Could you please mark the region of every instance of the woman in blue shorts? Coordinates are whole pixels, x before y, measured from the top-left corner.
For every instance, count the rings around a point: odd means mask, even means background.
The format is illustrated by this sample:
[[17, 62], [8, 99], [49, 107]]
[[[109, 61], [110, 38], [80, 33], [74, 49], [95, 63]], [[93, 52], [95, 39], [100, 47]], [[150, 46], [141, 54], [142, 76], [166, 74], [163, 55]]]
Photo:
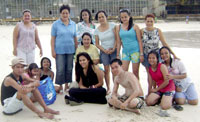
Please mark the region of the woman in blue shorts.
[[109, 23], [107, 20], [107, 15], [105, 11], [98, 11], [95, 17], [95, 18], [100, 24], [100, 26], [95, 30], [94, 34], [95, 36], [96, 46], [100, 51], [100, 59], [101, 63], [103, 63], [105, 71], [105, 79], [107, 87], [107, 94], [110, 93], [110, 64], [111, 60], [116, 58], [116, 50], [115, 31], [115, 24], [113, 23]]
[[167, 47], [162, 47], [160, 50], [160, 55], [165, 64], [168, 68], [170, 74], [166, 76], [169, 80], [173, 79], [175, 83], [176, 87], [175, 99], [176, 103], [181, 105], [185, 103], [187, 100], [188, 104], [194, 105], [197, 105], [198, 103], [198, 95], [194, 85], [189, 77], [187, 77], [187, 73], [184, 64], [181, 62], [182, 61], [177, 59], [171, 58], [171, 53], [169, 48]]
[[142, 63], [143, 59], [143, 50], [139, 27], [135, 24], [133, 24], [133, 19], [130, 15], [130, 13], [128, 9], [121, 9], [120, 12], [120, 20], [122, 24], [120, 24], [117, 28], [117, 41], [118, 39], [117, 48], [117, 55], [119, 59], [120, 49], [122, 44], [123, 49], [122, 52], [122, 60], [123, 64], [122, 66], [125, 71], [128, 71], [130, 60], [132, 63], [132, 68], [133, 72], [138, 79], [139, 79], [139, 68], [140, 60]]

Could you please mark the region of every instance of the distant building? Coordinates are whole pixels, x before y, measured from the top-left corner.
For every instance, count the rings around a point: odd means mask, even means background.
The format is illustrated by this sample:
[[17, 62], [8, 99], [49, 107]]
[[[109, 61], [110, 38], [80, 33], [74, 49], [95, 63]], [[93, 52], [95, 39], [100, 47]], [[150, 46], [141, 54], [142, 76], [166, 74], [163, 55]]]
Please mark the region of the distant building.
[[167, 14], [200, 14], [200, 0], [166, 0], [167, 4], [166, 8]]

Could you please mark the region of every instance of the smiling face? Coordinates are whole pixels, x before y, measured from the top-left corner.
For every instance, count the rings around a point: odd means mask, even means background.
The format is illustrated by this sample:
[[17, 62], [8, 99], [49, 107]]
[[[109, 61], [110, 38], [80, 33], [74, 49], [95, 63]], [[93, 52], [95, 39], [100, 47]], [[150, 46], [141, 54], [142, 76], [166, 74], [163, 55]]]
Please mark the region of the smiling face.
[[35, 68], [31, 70], [31, 75], [33, 76], [37, 76], [39, 73], [39, 68]]
[[48, 59], [44, 59], [42, 62], [42, 67], [46, 69], [49, 69], [50, 67], [50, 63]]
[[151, 17], [147, 17], [145, 21], [146, 27], [149, 28], [153, 28], [154, 26], [154, 19]]
[[164, 49], [161, 49], [160, 54], [162, 60], [165, 61], [170, 61], [170, 54], [169, 50], [166, 49], [166, 48], [162, 48]]
[[61, 16], [62, 21], [67, 21], [69, 18], [70, 13], [69, 13], [68, 9], [66, 9], [62, 10], [62, 12], [60, 14], [60, 18]]
[[121, 20], [123, 24], [128, 24], [129, 22], [130, 17], [127, 12], [121, 12], [120, 15], [120, 20]]
[[89, 48], [90, 44], [91, 44], [91, 40], [90, 36], [86, 35], [85, 34], [82, 40], [83, 41], [83, 45], [85, 48]]
[[83, 69], [86, 69], [87, 68], [89, 64], [89, 60], [84, 56], [80, 56], [79, 59], [79, 63]]
[[150, 55], [149, 53], [148, 60], [149, 64], [152, 66], [157, 65], [158, 60], [155, 54], [151, 53]]
[[29, 12], [25, 12], [23, 15], [23, 19], [24, 23], [28, 23], [31, 22], [31, 13]]
[[118, 62], [115, 62], [111, 64], [111, 71], [114, 76], [121, 74], [119, 73], [123, 71], [122, 66], [119, 65]]
[[107, 19], [104, 13], [102, 12], [101, 11], [98, 15], [98, 21], [101, 25], [102, 24], [107, 22]]
[[83, 11], [85, 12], [82, 12], [82, 18], [84, 22], [89, 22], [89, 15], [87, 11]]

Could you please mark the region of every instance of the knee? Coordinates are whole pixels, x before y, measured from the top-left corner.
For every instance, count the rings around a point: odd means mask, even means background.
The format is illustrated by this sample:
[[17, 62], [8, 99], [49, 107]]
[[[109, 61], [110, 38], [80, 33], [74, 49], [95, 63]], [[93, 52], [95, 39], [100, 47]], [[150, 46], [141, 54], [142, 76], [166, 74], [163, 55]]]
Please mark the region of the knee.
[[198, 99], [196, 100], [188, 100], [188, 104], [193, 105], [198, 105]]
[[147, 106], [151, 106], [155, 104], [155, 101], [152, 100], [147, 98], [146, 101]]
[[180, 105], [184, 105], [185, 104], [185, 100], [175, 99], [175, 102]]
[[170, 103], [163, 103], [165, 104], [161, 104], [161, 108], [164, 110], [166, 110], [170, 108], [171, 108], [172, 104]]

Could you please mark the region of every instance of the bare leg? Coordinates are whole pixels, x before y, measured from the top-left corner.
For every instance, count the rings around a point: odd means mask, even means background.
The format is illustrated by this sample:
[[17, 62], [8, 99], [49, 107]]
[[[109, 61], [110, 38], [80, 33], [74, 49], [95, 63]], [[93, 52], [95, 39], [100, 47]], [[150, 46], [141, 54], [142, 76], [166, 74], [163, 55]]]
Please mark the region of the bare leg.
[[111, 93], [110, 92], [110, 69], [109, 65], [105, 65], [107, 66], [104, 66], [105, 72], [105, 79], [107, 87], [107, 94]]
[[31, 110], [39, 116], [39, 117], [43, 118], [44, 117], [49, 119], [53, 119], [54, 117], [54, 115], [46, 113], [43, 112], [36, 108], [35, 106], [28, 96], [24, 94], [19, 94], [18, 92], [17, 97], [18, 99], [22, 99], [23, 103]]
[[34, 96], [37, 101], [37, 103], [38, 101], [40, 105], [44, 108], [44, 112], [47, 113], [55, 114], [58, 115], [59, 113], [59, 111], [56, 111], [47, 107], [38, 89], [33, 90], [32, 92]]
[[139, 81], [139, 69], [140, 63], [132, 63], [132, 69], [134, 74], [137, 78]]
[[128, 71], [129, 67], [129, 65], [130, 61], [128, 61], [122, 60], [122, 67], [124, 71]]

